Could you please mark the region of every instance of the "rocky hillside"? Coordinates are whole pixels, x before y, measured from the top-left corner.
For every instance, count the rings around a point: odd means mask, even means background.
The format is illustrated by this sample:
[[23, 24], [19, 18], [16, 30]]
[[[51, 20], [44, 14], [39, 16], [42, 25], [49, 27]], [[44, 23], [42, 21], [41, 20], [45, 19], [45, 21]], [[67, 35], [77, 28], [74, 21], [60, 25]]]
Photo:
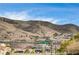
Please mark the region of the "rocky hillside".
[[51, 36], [55, 33], [75, 33], [79, 32], [79, 27], [75, 25], [71, 24], [59, 25], [53, 24], [49, 22], [43, 21], [26, 21], [12, 20], [7, 18], [1, 17], [0, 18], [0, 39], [4, 39], [15, 40], [23, 40], [30, 41], [34, 41], [34, 38], [32, 38], [33, 36], [44, 37], [53, 37]]

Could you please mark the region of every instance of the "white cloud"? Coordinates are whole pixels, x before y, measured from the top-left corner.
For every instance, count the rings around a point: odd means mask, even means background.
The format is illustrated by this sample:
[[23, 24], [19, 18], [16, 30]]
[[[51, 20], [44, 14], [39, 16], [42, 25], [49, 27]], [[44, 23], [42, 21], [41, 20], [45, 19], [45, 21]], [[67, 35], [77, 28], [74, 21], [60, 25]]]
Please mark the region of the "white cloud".
[[49, 18], [37, 17], [39, 18], [34, 18], [34, 20], [40, 21], [38, 20], [43, 21], [47, 21], [55, 24], [58, 23], [58, 20], [57, 20], [53, 18]]
[[0, 14], [1, 17], [4, 17], [16, 20], [21, 20], [26, 21], [31, 20], [35, 20], [40, 21], [38, 20], [43, 21], [47, 21], [55, 24], [58, 23], [58, 20], [53, 18], [45, 17], [39, 17], [41, 16], [37, 17], [34, 17], [29, 15], [27, 11], [23, 11], [19, 12], [5, 12], [2, 14]]
[[27, 14], [28, 13], [23, 11], [21, 12], [5, 12], [2, 14], [0, 14], [0, 16], [12, 19], [17, 20], [24, 20], [29, 17]]

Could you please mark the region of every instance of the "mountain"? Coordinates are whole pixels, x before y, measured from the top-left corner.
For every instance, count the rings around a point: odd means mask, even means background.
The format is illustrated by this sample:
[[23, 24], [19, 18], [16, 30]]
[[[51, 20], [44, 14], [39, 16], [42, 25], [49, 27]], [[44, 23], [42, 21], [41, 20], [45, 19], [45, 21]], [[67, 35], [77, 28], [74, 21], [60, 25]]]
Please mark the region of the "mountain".
[[62, 33], [75, 33], [79, 32], [79, 26], [72, 24], [59, 25], [50, 23], [51, 22], [43, 21], [28, 21], [14, 20], [2, 17], [0, 17], [0, 37], [1, 39], [5, 39], [9, 40], [7, 39], [12, 40], [25, 40], [31, 42], [29, 41], [34, 41], [34, 40], [33, 36], [44, 37], [53, 37], [51, 36], [55, 33], [59, 33], [57, 34]]

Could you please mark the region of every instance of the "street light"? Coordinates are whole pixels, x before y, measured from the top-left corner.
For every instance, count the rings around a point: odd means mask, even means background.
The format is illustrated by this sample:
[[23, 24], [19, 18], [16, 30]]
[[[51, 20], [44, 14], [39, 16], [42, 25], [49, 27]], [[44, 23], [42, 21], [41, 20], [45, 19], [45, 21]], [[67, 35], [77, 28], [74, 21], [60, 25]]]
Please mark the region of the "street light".
[[[56, 49], [57, 47], [56, 47], [56, 44], [57, 42], [56, 42], [56, 39], [50, 40], [50, 45], [51, 45], [51, 56], [53, 52], [52, 50], [54, 50], [54, 52], [56, 54]], [[52, 47], [54, 47], [52, 48]], [[53, 48], [55, 48], [53, 49]]]

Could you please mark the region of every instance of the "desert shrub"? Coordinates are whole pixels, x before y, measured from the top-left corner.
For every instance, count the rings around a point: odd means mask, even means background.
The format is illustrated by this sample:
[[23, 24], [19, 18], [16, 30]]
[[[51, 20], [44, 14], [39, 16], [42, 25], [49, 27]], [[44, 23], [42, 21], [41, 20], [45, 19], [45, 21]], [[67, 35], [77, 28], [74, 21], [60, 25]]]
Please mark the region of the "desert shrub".
[[67, 54], [78, 54], [79, 52], [79, 33], [75, 35], [69, 40], [66, 40], [62, 41], [60, 47], [57, 51], [61, 53], [62, 52], [67, 52]]
[[57, 49], [58, 52], [63, 53], [67, 51], [67, 46], [73, 43], [75, 41], [73, 40], [65, 40], [61, 42], [60, 47], [61, 48]]
[[74, 54], [72, 55], [76, 54], [79, 54], [79, 42], [75, 42], [67, 46], [67, 54], [72, 54], [70, 55]]
[[75, 35], [74, 38], [76, 41], [79, 41], [79, 33]]

